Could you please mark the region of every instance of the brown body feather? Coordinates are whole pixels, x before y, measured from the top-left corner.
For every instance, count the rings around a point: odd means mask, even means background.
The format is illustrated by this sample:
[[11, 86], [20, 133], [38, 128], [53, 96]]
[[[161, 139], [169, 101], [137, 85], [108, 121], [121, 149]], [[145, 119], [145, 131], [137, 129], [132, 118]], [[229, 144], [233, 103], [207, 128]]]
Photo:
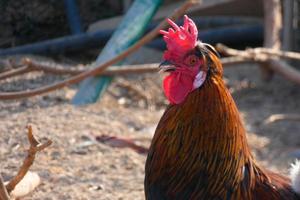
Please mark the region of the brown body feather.
[[234, 101], [224, 83], [222, 79], [222, 66], [216, 55], [209, 51], [206, 56], [206, 62], [210, 67], [211, 73], [201, 88], [199, 88], [188, 95], [185, 101], [179, 105], [170, 105], [166, 110], [157, 127], [150, 149], [146, 164], [145, 191], [146, 199], [151, 200], [157, 200], [164, 199], [168, 200], [181, 199], [205, 199], [212, 200], [216, 199], [225, 200], [259, 200], [300, 199], [292, 190], [289, 179], [263, 169], [257, 165], [252, 156], [246, 140], [245, 130], [239, 115], [239, 113]]

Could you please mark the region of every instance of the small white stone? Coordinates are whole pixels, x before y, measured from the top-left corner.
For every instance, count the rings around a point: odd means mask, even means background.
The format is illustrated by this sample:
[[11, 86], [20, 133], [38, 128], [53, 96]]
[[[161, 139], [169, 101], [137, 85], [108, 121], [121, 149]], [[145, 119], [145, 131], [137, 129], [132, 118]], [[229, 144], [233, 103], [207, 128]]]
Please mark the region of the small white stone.
[[122, 97], [119, 99], [118, 100], [119, 105], [125, 105], [127, 103], [126, 98]]

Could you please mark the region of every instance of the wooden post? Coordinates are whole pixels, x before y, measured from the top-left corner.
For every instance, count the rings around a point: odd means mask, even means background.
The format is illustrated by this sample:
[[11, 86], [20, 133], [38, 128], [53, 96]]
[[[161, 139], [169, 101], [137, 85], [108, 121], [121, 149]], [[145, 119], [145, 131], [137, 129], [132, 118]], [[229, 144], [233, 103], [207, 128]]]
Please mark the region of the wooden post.
[[283, 3], [283, 39], [282, 46], [283, 50], [290, 51], [294, 50], [293, 42], [291, 41], [294, 41], [293, 26], [293, 8], [294, 0], [284, 0]]
[[[282, 15], [281, 4], [280, 0], [264, 0], [264, 47], [267, 48], [271, 48], [275, 50], [277, 50], [281, 49], [280, 30], [281, 32], [282, 26]], [[265, 80], [269, 80], [271, 79], [273, 75], [273, 71], [268, 67], [269, 63], [265, 63], [264, 66], [261, 67], [262, 77]]]

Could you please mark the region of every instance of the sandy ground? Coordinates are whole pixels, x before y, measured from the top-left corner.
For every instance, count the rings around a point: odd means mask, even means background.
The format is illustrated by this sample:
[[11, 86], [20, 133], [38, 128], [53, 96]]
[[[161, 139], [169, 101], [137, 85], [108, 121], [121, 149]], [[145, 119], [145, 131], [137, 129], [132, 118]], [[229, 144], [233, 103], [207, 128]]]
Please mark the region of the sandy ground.
[[[34, 134], [42, 141], [46, 138], [53, 140], [53, 145], [43, 152], [39, 153], [31, 170], [38, 172], [42, 179], [42, 183], [27, 199], [98, 199], [103, 200], [144, 199], [143, 186], [145, 154], [140, 154], [129, 148], [117, 148], [96, 141], [94, 136], [106, 135], [130, 138], [139, 145], [146, 147], [150, 144], [152, 135], [163, 111], [166, 103], [160, 87], [161, 77], [157, 74], [147, 74], [149, 75], [130, 76], [123, 78], [117, 78], [101, 101], [93, 105], [81, 106], [71, 106], [70, 100], [75, 91], [76, 87], [67, 88], [42, 96], [16, 101], [0, 101], [0, 155], [1, 165], [0, 172], [6, 180], [14, 175], [26, 154], [25, 150], [28, 146], [25, 126], [29, 123], [34, 124]], [[285, 120], [268, 124], [263, 121], [272, 114], [283, 113], [300, 113], [300, 90], [298, 86], [276, 76], [271, 82], [265, 83], [259, 79], [259, 71], [257, 67], [248, 65], [229, 68], [225, 70], [225, 78], [243, 117], [248, 131], [249, 142], [257, 159], [264, 165], [272, 169], [285, 173], [300, 148], [300, 123], [296, 121]], [[46, 77], [42, 74], [37, 73], [0, 82], [0, 91], [15, 90], [30, 88], [62, 79], [51, 75]], [[133, 88], [127, 87], [134, 84]]]

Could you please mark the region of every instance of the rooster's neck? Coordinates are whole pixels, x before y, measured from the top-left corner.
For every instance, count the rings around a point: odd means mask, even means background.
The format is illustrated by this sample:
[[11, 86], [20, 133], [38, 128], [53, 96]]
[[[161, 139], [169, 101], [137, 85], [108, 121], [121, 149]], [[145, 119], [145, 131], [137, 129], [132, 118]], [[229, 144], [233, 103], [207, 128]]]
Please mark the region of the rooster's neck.
[[[234, 101], [221, 78], [216, 78], [210, 77], [202, 87], [189, 94], [185, 101], [182, 104], [169, 106], [165, 112], [157, 128], [150, 150], [146, 166], [146, 173], [153, 174], [149, 178], [149, 182], [162, 182], [165, 186], [171, 190], [180, 187], [189, 187], [214, 188], [231, 186], [234, 191], [245, 175], [245, 168], [252, 170], [252, 157], [246, 141], [245, 130]], [[220, 184], [218, 186], [214, 185], [216, 183]]]
[[[214, 78], [212, 77], [200, 88], [189, 94], [184, 102], [179, 105], [173, 105], [168, 107], [157, 129], [157, 132], [163, 132], [175, 141], [176, 140], [180, 141], [183, 148], [189, 148], [194, 147], [200, 153], [219, 153], [231, 155], [235, 152], [239, 155], [239, 151], [250, 153], [246, 140], [245, 130], [236, 105], [232, 97], [221, 78]], [[179, 148], [177, 153], [181, 154], [182, 152]], [[251, 155], [243, 155], [247, 157]], [[160, 130], [161, 129], [168, 129], [166, 130]], [[164, 142], [170, 142], [169, 140]]]

